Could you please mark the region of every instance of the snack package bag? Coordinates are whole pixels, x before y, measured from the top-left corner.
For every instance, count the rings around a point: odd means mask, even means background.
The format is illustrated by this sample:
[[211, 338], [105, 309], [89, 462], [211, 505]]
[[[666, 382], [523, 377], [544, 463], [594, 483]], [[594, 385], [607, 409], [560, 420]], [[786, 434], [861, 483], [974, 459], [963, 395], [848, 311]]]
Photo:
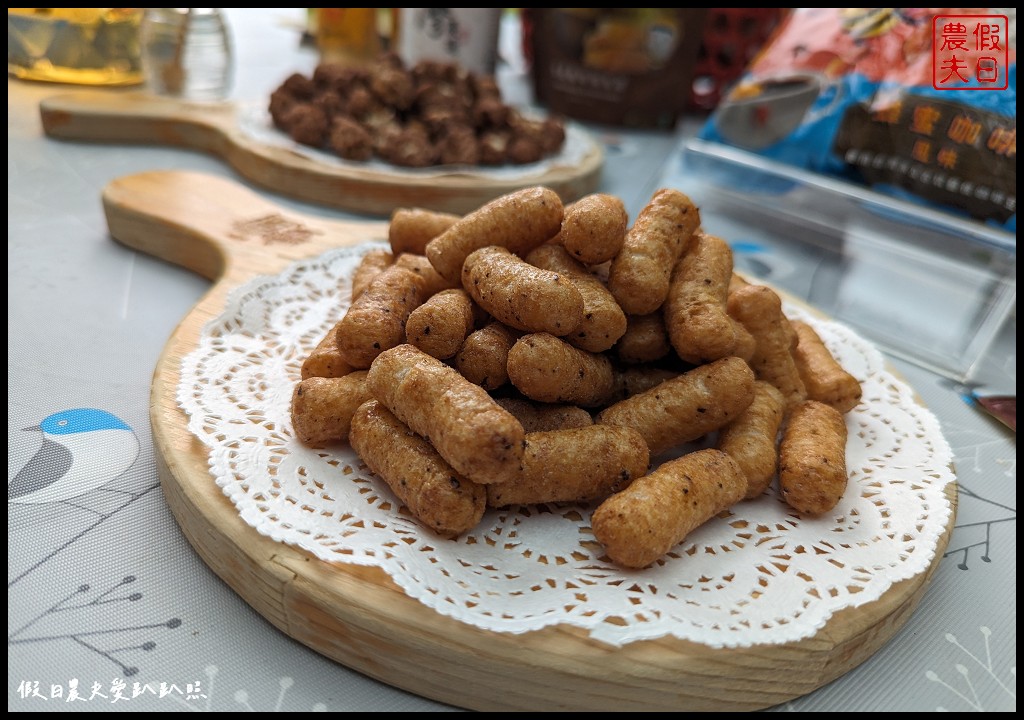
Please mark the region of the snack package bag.
[[707, 10], [703, 8], [523, 8], [524, 51], [531, 66], [534, 91], [537, 101], [553, 112], [589, 122], [630, 127], [666, 129], [675, 126], [688, 101]]
[[745, 149], [788, 164], [868, 186], [884, 194], [953, 211], [1016, 233], [1016, 12], [1015, 8], [800, 8], [789, 14], [702, 128], [700, 138]]

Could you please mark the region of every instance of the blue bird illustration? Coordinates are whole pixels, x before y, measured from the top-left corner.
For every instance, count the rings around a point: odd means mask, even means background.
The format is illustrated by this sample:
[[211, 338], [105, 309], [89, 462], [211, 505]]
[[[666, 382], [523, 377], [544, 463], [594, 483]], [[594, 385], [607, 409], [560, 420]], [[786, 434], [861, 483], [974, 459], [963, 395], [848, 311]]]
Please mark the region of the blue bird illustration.
[[115, 415], [103, 410], [91, 408], [67, 409], [48, 416], [38, 425], [22, 429], [42, 432], [42, 446], [8, 484], [8, 502], [23, 504], [38, 504], [64, 501], [86, 493], [122, 475], [136, 460], [140, 448], [138, 439], [131, 427]]
[[[183, 626], [180, 617], [143, 617], [123, 604], [140, 602], [146, 594], [135, 573], [125, 574], [119, 566], [102, 567], [91, 561], [78, 566], [73, 559], [107, 555], [125, 534], [124, 527], [111, 527], [112, 521], [160, 486], [145, 462], [135, 466], [140, 453], [140, 442], [130, 426], [110, 412], [93, 408], [76, 408], [54, 413], [37, 425], [22, 430], [41, 434], [41, 446], [8, 484], [8, 542], [9, 656], [19, 647], [49, 646], [54, 657], [64, 648], [73, 647], [94, 653], [96, 657], [116, 665], [124, 678], [140, 672], [131, 661], [140, 653], [155, 649], [156, 641], [139, 633], [154, 633]], [[65, 561], [60, 565], [48, 563], [59, 556]], [[72, 580], [71, 572], [89, 573]], [[116, 612], [110, 613], [111, 603], [118, 603]], [[21, 585], [29, 577], [36, 581]]]

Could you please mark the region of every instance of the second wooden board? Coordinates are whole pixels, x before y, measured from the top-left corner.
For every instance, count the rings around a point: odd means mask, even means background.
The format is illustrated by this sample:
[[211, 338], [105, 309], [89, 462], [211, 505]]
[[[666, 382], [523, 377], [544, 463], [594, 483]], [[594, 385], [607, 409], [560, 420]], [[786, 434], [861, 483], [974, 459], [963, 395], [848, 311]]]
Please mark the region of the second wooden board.
[[50, 96], [39, 103], [44, 133], [58, 139], [106, 142], [158, 144], [204, 151], [219, 156], [245, 178], [273, 191], [305, 201], [367, 215], [387, 216], [397, 207], [414, 207], [463, 214], [499, 196], [524, 187], [544, 184], [569, 202], [597, 190], [605, 158], [602, 147], [589, 133], [573, 124], [568, 130], [577, 150], [563, 159], [557, 157], [533, 165], [489, 171], [485, 168], [408, 170], [377, 162], [364, 165], [321, 157], [293, 144], [281, 133], [281, 143], [270, 143], [247, 127], [249, 109], [234, 103], [194, 103], [137, 92], [82, 91]]

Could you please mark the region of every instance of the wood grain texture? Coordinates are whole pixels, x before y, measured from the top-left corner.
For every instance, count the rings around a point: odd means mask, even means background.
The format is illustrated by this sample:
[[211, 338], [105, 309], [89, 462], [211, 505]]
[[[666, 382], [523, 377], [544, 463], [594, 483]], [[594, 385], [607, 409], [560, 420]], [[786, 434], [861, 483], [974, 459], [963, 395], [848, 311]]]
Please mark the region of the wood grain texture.
[[[911, 616], [943, 554], [955, 520], [956, 484], [945, 489], [954, 509], [929, 571], [892, 586], [879, 600], [837, 613], [814, 637], [788, 644], [722, 650], [672, 638], [635, 642], [618, 649], [594, 640], [577, 627], [558, 626], [518, 635], [485, 631], [443, 616], [405, 595], [379, 568], [325, 562], [304, 551], [262, 536], [244, 522], [209, 474], [207, 448], [187, 430], [187, 419], [175, 400], [182, 358], [195, 348], [202, 326], [222, 312], [228, 291], [257, 274], [275, 274], [294, 260], [318, 254], [329, 248], [387, 235], [384, 225], [324, 221], [287, 212], [231, 181], [193, 173], [150, 172], [114, 180], [102, 193], [111, 235], [126, 245], [189, 268], [216, 283], [174, 331], [154, 371], [150, 417], [164, 495], [184, 534], [205, 562], [251, 606], [283, 632], [328, 657], [376, 679], [438, 701], [477, 710], [752, 710], [774, 705], [816, 690], [866, 660], [893, 636]], [[263, 242], [235, 231], [255, 217], [276, 217], [278, 231], [307, 238], [298, 243]]]
[[40, 113], [44, 132], [52, 138], [105, 142], [159, 144], [204, 151], [222, 158], [243, 177], [273, 191], [305, 201], [369, 215], [388, 216], [395, 207], [414, 207], [464, 214], [501, 195], [527, 186], [544, 185], [557, 192], [565, 203], [597, 190], [605, 156], [597, 141], [577, 165], [556, 167], [513, 178], [503, 178], [485, 171], [428, 174], [352, 164], [334, 164], [312, 158], [287, 148], [262, 143], [241, 130], [238, 107], [232, 103], [194, 103], [136, 92], [80, 91], [53, 96], [40, 101]]

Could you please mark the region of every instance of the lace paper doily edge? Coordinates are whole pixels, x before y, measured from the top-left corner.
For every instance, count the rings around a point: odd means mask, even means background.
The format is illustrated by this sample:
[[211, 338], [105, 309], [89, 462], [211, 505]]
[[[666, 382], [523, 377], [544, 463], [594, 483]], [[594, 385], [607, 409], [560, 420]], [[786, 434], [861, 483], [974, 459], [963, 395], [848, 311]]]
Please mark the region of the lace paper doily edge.
[[[667, 637], [720, 649], [776, 646], [811, 638], [838, 613], [849, 608], [858, 608], [881, 599], [894, 585], [934, 570], [936, 552], [941, 536], [949, 534], [955, 514], [955, 498], [949, 499], [950, 486], [957, 487], [952, 451], [941, 431], [940, 423], [909, 384], [895, 372], [874, 344], [861, 339], [885, 374], [887, 381], [909, 392], [914, 399], [915, 414], [927, 422], [940, 442], [935, 449], [943, 454], [943, 464], [949, 476], [943, 487], [944, 507], [940, 510], [943, 517], [942, 528], [921, 537], [929, 548], [930, 564], [922, 570], [897, 573], [877, 594], [867, 592], [837, 610], [828, 609], [814, 622], [792, 626], [793, 637], [781, 632], [777, 642], [763, 643], [725, 642], [712, 644], [677, 632], [632, 632], [623, 634], [616, 629], [616, 637], [600, 632], [603, 626], [589, 627], [564, 616], [537, 621], [542, 615], [535, 615], [504, 627], [499, 632], [520, 635], [560, 625], [565, 625], [582, 629], [593, 639], [618, 647], [642, 640], [654, 640]], [[415, 586], [401, 574], [394, 574], [375, 556], [347, 555], [345, 560], [323, 559], [316, 546], [291, 539], [258, 523], [250, 522], [239, 507], [239, 494], [228, 489], [229, 481], [214, 474], [214, 453], [208, 452], [207, 466], [211, 476], [244, 522], [265, 537], [301, 550], [329, 563], [379, 568], [393, 580], [405, 596], [452, 620], [487, 631], [495, 631], [494, 627], [485, 624], [482, 617], [477, 623], [475, 616], [457, 617], [442, 604], [429, 603], [430, 593], [418, 593]], [[261, 283], [292, 273], [300, 266], [318, 258], [306, 258], [292, 263], [277, 273], [255, 276], [243, 285], [229, 291], [225, 301], [225, 308]], [[850, 333], [854, 331], [784, 292], [776, 290], [782, 298], [787, 313], [795, 309], [809, 316], [816, 323], [832, 324]], [[180, 382], [176, 394], [179, 406], [189, 418], [187, 429], [208, 448], [212, 447], [200, 430], [202, 417], [187, 410], [185, 392]], [[365, 240], [359, 243], [323, 253], [320, 257], [337, 252], [354, 253], [381, 246], [380, 240]], [[200, 332], [200, 337], [223, 317], [219, 315], [207, 321]], [[182, 358], [183, 368], [197, 351], [197, 347]], [[724, 633], [722, 640], [729, 640], [730, 636]], [[528, 622], [529, 627], [515, 627]], [[636, 630], [644, 625], [632, 625]]]

